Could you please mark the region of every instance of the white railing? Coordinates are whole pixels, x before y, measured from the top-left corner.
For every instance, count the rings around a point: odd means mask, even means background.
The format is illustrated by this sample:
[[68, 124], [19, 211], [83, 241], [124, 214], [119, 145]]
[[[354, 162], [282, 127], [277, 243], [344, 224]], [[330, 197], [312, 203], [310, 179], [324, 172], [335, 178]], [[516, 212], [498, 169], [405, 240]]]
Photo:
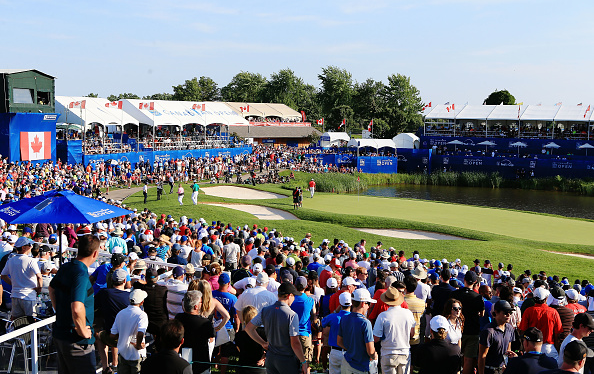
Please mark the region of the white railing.
[[[39, 354], [38, 349], [39, 347], [38, 330], [39, 329], [49, 325], [56, 321], [56, 316], [51, 317], [47, 318], [29, 325], [22, 327], [11, 332], [6, 334], [0, 335], [0, 344], [20, 336], [27, 333], [31, 333], [31, 365], [33, 374], [39, 374]], [[23, 349], [27, 349], [24, 345]]]

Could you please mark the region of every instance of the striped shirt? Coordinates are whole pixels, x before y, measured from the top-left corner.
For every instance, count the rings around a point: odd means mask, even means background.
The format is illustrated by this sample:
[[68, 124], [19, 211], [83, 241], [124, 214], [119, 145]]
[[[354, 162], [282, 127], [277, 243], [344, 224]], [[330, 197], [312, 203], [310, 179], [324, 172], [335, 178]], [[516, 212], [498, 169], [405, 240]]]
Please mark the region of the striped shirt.
[[175, 315], [179, 313], [183, 313], [182, 301], [187, 291], [188, 285], [177, 279], [171, 279], [167, 281], [166, 286], [168, 291], [167, 294], [167, 307], [169, 319], [174, 319]]

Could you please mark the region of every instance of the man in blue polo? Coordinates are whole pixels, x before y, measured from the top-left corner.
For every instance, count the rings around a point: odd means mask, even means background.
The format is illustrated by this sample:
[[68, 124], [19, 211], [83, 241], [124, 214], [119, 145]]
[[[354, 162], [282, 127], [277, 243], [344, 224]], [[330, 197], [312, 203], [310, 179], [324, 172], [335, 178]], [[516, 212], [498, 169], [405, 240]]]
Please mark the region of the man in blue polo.
[[352, 301], [351, 294], [346, 292], [339, 295], [339, 301], [342, 309], [337, 313], [333, 313], [325, 317], [322, 321], [323, 334], [327, 337], [329, 345], [331, 349], [329, 356], [329, 374], [340, 374], [342, 361], [344, 354], [344, 349], [338, 346], [337, 342], [337, 338], [340, 322], [342, 318], [350, 313], [351, 305]]
[[366, 317], [370, 304], [378, 302], [370, 297], [369, 290], [363, 289], [358, 289], [353, 292], [351, 313], [341, 318], [337, 339], [338, 346], [346, 351], [342, 360], [341, 371], [342, 374], [353, 374], [368, 373], [370, 370], [370, 360], [376, 360], [377, 356], [374, 345], [373, 329], [371, 323]]
[[307, 279], [302, 276], [298, 276], [295, 282], [295, 286], [300, 295], [295, 296], [295, 299], [291, 305], [291, 309], [296, 312], [299, 318], [299, 338], [306, 361], [311, 361], [313, 357], [313, 348], [311, 334], [311, 324], [316, 315], [315, 303], [312, 297], [308, 296], [304, 291], [307, 286]]
[[505, 369], [505, 356], [512, 357], [518, 357], [511, 349], [511, 342], [514, 341], [514, 327], [509, 322], [511, 314], [514, 310], [506, 300], [501, 300], [493, 305], [493, 322], [489, 323], [480, 333], [479, 338], [478, 374], [501, 374]]

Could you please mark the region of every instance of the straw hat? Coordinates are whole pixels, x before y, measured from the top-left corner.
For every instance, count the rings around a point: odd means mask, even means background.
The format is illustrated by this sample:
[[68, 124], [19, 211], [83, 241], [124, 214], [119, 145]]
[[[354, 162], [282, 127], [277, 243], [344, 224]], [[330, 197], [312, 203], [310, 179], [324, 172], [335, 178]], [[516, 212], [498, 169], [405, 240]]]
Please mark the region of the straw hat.
[[386, 304], [392, 306], [397, 306], [401, 305], [404, 301], [404, 297], [402, 293], [397, 289], [395, 287], [389, 286], [385, 292], [381, 294], [380, 299]]

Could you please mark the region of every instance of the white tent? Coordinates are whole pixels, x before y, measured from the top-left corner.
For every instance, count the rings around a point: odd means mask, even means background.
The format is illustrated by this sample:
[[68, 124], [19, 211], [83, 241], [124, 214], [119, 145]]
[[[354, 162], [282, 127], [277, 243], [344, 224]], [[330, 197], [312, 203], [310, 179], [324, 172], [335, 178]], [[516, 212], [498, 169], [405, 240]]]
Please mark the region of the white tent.
[[474, 106], [466, 105], [460, 112], [456, 114], [456, 119], [466, 119], [470, 120], [474, 119], [481, 120], [486, 120], [496, 106], [494, 105], [488, 105]]
[[526, 109], [529, 106], [525, 105], [497, 105], [486, 119], [490, 121], [495, 120], [508, 120], [513, 121], [518, 119]]
[[437, 105], [433, 110], [425, 115], [425, 119], [454, 119], [459, 112], [462, 111], [463, 107], [454, 105], [454, 110], [451, 105]]
[[364, 148], [368, 147], [376, 149], [386, 148], [390, 148], [395, 149], [396, 147], [392, 139], [352, 139], [348, 142], [347, 147]]
[[[55, 105], [56, 103], [56, 112], [62, 114], [59, 118], [59, 123], [63, 123], [76, 124], [81, 126], [86, 122], [86, 128], [90, 129], [90, 124], [95, 123], [99, 124], [105, 128], [113, 126], [121, 126], [127, 124], [139, 125], [139, 121], [123, 110], [117, 108], [112, 106], [105, 106], [110, 102], [104, 98], [77, 97], [56, 96]], [[70, 104], [85, 101], [85, 108], [70, 108]]]
[[392, 139], [395, 144], [396, 148], [416, 149], [420, 149], [420, 138], [412, 133], [400, 133]]
[[556, 122], [586, 122], [590, 120], [591, 114], [590, 106], [576, 106], [562, 105], [559, 109], [554, 118]]
[[351, 140], [349, 135], [345, 132], [325, 132], [320, 139], [320, 143], [321, 147], [330, 147], [335, 145], [339, 146], [341, 141], [349, 142]]

